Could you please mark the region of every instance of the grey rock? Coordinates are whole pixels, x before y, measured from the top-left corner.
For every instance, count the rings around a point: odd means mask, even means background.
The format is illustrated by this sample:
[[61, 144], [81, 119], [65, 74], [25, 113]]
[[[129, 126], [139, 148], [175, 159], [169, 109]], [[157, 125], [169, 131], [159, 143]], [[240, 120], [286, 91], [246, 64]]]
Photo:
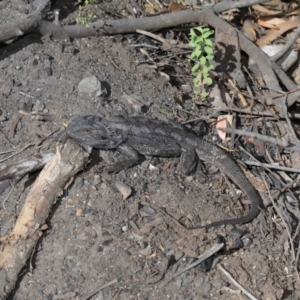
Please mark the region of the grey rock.
[[83, 98], [88, 97], [86, 96], [93, 98], [101, 97], [105, 97], [107, 94], [107, 88], [98, 80], [96, 76], [90, 76], [83, 79], [82, 79], [78, 86], [78, 92], [80, 97]]

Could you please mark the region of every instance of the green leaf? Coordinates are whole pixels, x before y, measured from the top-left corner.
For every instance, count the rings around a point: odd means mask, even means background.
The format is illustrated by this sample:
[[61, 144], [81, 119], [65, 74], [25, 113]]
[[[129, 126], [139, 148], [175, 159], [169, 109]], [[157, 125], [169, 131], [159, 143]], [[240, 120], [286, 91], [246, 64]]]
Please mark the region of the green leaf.
[[208, 76], [207, 75], [209, 71], [208, 67], [206, 66], [204, 66], [202, 70], [202, 73], [204, 78]]
[[208, 30], [203, 33], [202, 36], [206, 39], [214, 33], [214, 31], [208, 29]]
[[196, 27], [195, 30], [196, 30], [202, 34], [203, 30], [203, 28], [199, 26], [200, 27]]
[[199, 72], [194, 80], [195, 80], [200, 84], [198, 85], [202, 84], [202, 82], [203, 78], [202, 73]]
[[208, 60], [212, 60], [214, 57], [215, 56], [210, 54], [206, 56], [207, 61]]
[[197, 87], [199, 86], [199, 80], [196, 78], [194, 78], [193, 81], [194, 86]]
[[202, 56], [200, 59], [200, 63], [203, 65], [205, 65], [207, 61], [205, 56]]
[[196, 56], [195, 52], [192, 52], [190, 56], [189, 55], [189, 59], [190, 61], [194, 59]]
[[203, 51], [202, 51], [200, 47], [197, 47], [194, 51], [197, 57], [199, 58], [201, 55]]
[[206, 92], [202, 92], [201, 94], [201, 98], [204, 100], [208, 95], [208, 93]]
[[195, 31], [193, 30], [195, 29], [191, 29], [189, 35], [192, 37], [196, 35]]
[[207, 46], [211, 46], [212, 48], [212, 41], [210, 39], [206, 39], [205, 42], [205, 43]]
[[211, 85], [213, 81], [210, 77], [207, 77], [205, 80], [207, 85]]
[[192, 67], [192, 70], [191, 68], [192, 73], [196, 73], [199, 69], [200, 65], [201, 64], [197, 63]]
[[211, 47], [207, 46], [205, 46], [204, 49], [207, 54], [213, 54], [213, 49]]

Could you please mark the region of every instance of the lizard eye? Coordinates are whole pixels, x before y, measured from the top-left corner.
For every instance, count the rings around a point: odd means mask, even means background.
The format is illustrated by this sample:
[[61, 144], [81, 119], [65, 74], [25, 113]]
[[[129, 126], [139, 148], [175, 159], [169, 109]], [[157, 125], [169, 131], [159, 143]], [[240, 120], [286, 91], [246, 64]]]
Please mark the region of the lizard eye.
[[101, 138], [102, 140], [106, 140], [108, 138], [106, 136], [102, 136]]

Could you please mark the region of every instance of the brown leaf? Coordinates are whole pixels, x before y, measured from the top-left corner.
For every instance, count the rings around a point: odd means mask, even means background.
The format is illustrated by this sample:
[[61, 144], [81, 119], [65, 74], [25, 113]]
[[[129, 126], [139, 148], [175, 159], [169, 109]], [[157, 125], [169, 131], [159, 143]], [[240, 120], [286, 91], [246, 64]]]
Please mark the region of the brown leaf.
[[269, 44], [284, 33], [290, 30], [298, 27], [300, 21], [298, 20], [294, 20], [296, 21], [287, 21], [278, 25], [279, 30], [275, 30], [273, 29], [268, 31], [266, 35], [257, 40], [256, 44], [259, 46], [261, 46]]
[[276, 15], [280, 12], [277, 11], [269, 10], [265, 7], [261, 5], [254, 5], [251, 7], [255, 10], [268, 15]]
[[221, 129], [227, 128], [227, 120], [231, 125], [232, 123], [232, 116], [230, 115], [223, 115], [218, 117], [218, 121], [216, 125], [216, 129], [218, 134], [222, 141], [225, 141], [226, 139], [226, 132], [225, 132], [222, 130]]
[[188, 7], [178, 3], [176, 3], [172, 1], [171, 1], [169, 5], [169, 9], [168, 7], [170, 13], [179, 11], [183, 10], [187, 8]]
[[279, 18], [273, 18], [267, 17], [268, 18], [261, 17], [263, 18], [259, 18], [257, 22], [258, 24], [258, 25], [262, 26], [266, 28], [277, 30], [279, 30], [279, 29], [278, 25], [282, 23], [286, 22], [286, 21]]

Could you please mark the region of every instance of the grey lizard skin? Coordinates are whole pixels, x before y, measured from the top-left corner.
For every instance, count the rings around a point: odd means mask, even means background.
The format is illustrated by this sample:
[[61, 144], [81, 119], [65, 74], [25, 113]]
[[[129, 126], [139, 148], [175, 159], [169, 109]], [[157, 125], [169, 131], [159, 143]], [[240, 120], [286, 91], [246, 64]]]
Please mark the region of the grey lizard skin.
[[223, 172], [242, 190], [246, 193], [251, 202], [251, 209], [247, 215], [238, 218], [230, 219], [214, 222], [205, 226], [207, 228], [219, 226], [226, 224], [240, 224], [247, 223], [256, 218], [263, 207], [263, 202], [260, 195], [246, 177], [233, 158], [222, 149], [196, 136], [193, 132], [178, 124], [170, 124], [154, 119], [150, 119], [143, 117], [133, 117], [129, 118], [117, 117], [106, 119], [93, 115], [89, 115], [76, 118], [70, 122], [66, 130], [68, 136], [82, 144], [91, 146], [95, 148], [106, 150], [116, 149], [125, 156], [125, 159], [114, 164], [110, 171], [118, 172], [125, 168], [129, 168], [139, 162], [140, 155], [147, 155], [165, 157], [175, 157], [180, 156], [180, 169], [185, 174], [189, 174], [195, 170], [199, 159], [215, 165]]

